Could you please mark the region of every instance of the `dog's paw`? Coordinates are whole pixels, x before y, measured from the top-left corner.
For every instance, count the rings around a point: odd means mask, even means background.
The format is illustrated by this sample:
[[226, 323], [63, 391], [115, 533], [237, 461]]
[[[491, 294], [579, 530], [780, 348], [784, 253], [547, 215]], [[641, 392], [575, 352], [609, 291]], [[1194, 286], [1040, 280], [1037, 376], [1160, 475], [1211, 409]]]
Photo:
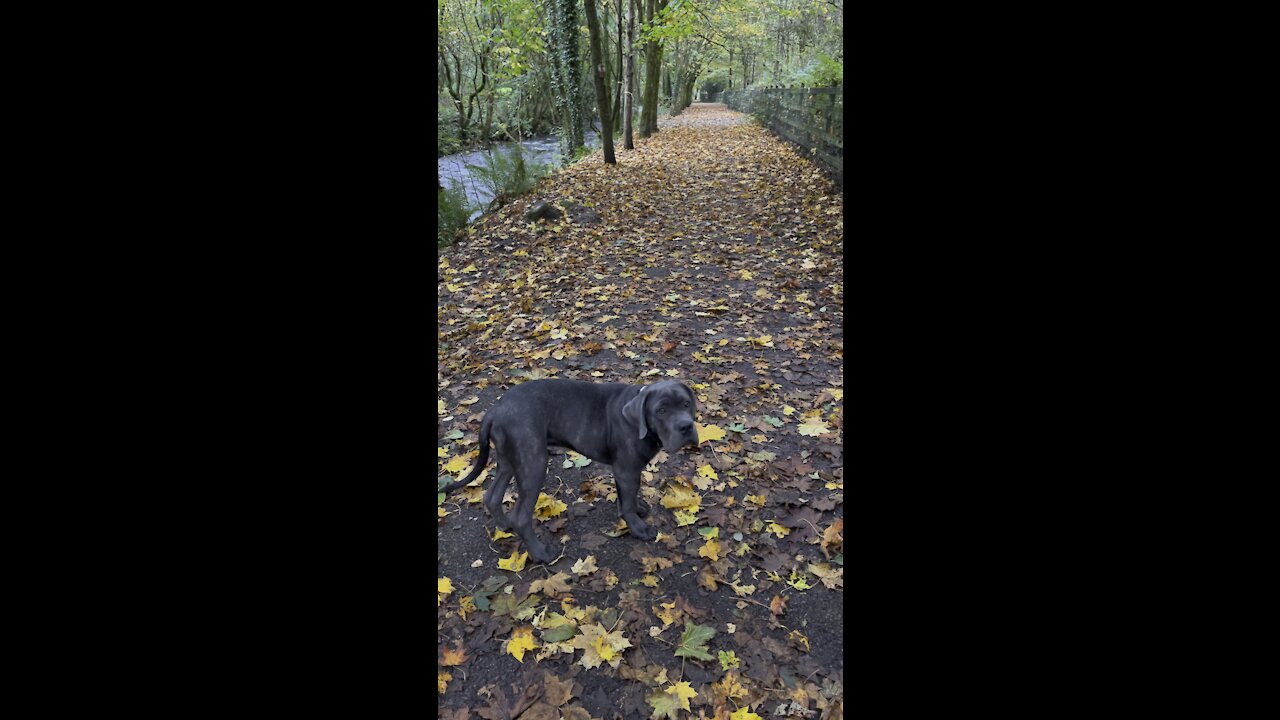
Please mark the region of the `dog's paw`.
[[537, 563], [550, 564], [555, 560], [557, 556], [544, 546], [540, 546], [535, 548], [532, 547], [528, 549], [530, 559]]
[[646, 524], [642, 524], [634, 526], [629, 526], [630, 533], [637, 538], [647, 541], [651, 541], [657, 538], [657, 532], [655, 528]]
[[650, 513], [650, 508], [648, 504], [643, 501], [637, 500], [637, 515], [641, 517], [648, 517]]

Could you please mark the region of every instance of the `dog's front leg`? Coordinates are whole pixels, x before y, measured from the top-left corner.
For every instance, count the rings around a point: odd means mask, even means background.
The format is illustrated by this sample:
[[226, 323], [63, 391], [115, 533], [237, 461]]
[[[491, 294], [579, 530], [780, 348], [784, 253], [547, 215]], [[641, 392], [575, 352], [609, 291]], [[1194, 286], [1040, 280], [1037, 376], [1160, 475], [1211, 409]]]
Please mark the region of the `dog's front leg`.
[[[657, 535], [657, 531], [642, 520], [640, 510], [642, 503], [637, 499], [641, 480], [641, 468], [631, 468], [623, 466], [615, 466], [615, 480], [617, 487], [618, 499], [621, 516], [627, 524], [632, 535], [647, 541], [655, 539]], [[646, 505], [644, 514], [648, 515], [648, 509]]]

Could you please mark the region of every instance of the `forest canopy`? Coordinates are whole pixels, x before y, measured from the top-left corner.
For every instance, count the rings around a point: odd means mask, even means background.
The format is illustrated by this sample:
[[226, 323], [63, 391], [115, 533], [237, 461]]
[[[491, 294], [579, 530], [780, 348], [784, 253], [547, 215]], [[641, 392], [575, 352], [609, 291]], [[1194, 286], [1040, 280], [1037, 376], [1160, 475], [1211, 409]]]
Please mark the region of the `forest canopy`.
[[632, 148], [632, 131], [641, 138], [656, 132], [658, 115], [677, 115], [697, 99], [716, 100], [723, 91], [772, 86], [811, 86], [841, 84], [843, 77], [843, 0], [438, 0], [438, 156], [501, 141], [553, 134], [559, 137], [566, 162], [583, 144], [584, 131], [592, 130], [604, 137], [606, 162], [612, 161], [614, 139]]

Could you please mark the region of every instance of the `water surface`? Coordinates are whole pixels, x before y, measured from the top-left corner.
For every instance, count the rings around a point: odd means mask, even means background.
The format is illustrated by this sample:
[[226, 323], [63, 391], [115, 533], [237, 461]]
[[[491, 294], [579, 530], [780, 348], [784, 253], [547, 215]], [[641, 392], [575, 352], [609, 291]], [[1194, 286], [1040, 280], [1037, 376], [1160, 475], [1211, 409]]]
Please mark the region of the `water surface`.
[[[482, 214], [481, 210], [493, 199], [493, 195], [466, 165], [484, 165], [487, 151], [480, 150], [438, 157], [438, 168], [441, 182], [448, 188], [450, 179], [456, 180], [464, 187], [469, 201], [477, 208], [469, 219], [473, 221]], [[527, 139], [521, 143], [528, 161], [550, 164], [554, 167], [559, 167], [560, 157], [559, 139], [555, 136]], [[589, 130], [584, 133], [584, 143], [589, 149], [601, 146], [597, 133]], [[509, 141], [493, 143], [493, 152], [509, 152], [517, 143]]]

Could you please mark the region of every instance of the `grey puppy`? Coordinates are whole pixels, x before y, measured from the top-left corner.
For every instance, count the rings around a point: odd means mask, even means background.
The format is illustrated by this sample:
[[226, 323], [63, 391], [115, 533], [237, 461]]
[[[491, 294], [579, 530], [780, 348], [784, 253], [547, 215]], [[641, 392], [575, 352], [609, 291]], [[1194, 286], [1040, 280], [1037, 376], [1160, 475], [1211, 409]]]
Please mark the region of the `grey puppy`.
[[[640, 518], [649, 515], [649, 509], [638, 497], [642, 471], [662, 447], [671, 453], [685, 446], [699, 444], [695, 420], [696, 396], [686, 385], [675, 381], [663, 381], [647, 386], [554, 379], [524, 382], [507, 391], [483, 417], [480, 430], [480, 455], [471, 474], [441, 490], [448, 493], [472, 482], [487, 465], [491, 438], [497, 454], [498, 468], [484, 498], [485, 506], [500, 528], [517, 532], [535, 561], [549, 564], [555, 557], [533, 532], [533, 511], [546, 475], [549, 445], [569, 448], [595, 461], [613, 466], [620, 512], [632, 535], [645, 540], [655, 539], [657, 532]], [[519, 495], [510, 520], [503, 512], [502, 499], [513, 475], [517, 480]]]

